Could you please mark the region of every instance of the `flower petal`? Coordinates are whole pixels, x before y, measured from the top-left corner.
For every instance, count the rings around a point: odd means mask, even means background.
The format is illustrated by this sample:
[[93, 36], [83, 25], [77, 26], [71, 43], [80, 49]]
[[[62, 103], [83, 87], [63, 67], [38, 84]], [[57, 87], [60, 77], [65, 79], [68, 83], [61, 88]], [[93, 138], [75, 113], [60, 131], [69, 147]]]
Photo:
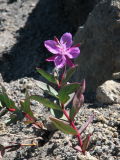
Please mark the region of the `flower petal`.
[[49, 51], [54, 54], [57, 54], [59, 52], [59, 48], [56, 46], [58, 45], [57, 42], [56, 42], [53, 40], [48, 40], [44, 42], [44, 45], [48, 50]]
[[80, 49], [77, 47], [71, 47], [68, 51], [66, 55], [71, 59], [78, 57], [78, 56], [80, 53]]
[[59, 68], [63, 68], [65, 66], [66, 62], [66, 58], [65, 57], [61, 55], [57, 55], [54, 61], [56, 67]]
[[45, 60], [49, 62], [50, 61], [54, 61], [56, 57], [56, 55], [51, 57], [50, 57]]
[[73, 62], [66, 56], [66, 63], [69, 65], [67, 66], [74, 67], [75, 66]]
[[66, 48], [70, 48], [73, 42], [72, 41], [72, 37], [71, 33], [67, 33], [63, 34], [60, 40], [61, 45], [64, 44], [65, 44]]

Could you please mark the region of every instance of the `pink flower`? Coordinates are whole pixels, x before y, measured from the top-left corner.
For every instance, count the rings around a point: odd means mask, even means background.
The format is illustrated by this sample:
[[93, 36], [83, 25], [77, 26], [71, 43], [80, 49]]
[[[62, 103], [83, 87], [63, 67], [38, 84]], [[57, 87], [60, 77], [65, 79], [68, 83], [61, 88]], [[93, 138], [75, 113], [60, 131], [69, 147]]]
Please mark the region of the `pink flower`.
[[49, 50], [47, 51], [49, 51], [55, 55], [45, 60], [48, 61], [54, 61], [56, 67], [59, 68], [63, 68], [66, 64], [70, 66], [71, 67], [75, 66], [74, 65], [71, 60], [72, 59], [78, 57], [79, 53], [80, 55], [80, 50], [78, 46], [79, 45], [73, 46], [72, 47], [73, 40], [72, 42], [72, 37], [71, 33], [65, 33], [65, 35], [64, 33], [60, 39], [60, 42], [55, 36], [54, 40], [48, 40], [44, 42], [45, 47]]

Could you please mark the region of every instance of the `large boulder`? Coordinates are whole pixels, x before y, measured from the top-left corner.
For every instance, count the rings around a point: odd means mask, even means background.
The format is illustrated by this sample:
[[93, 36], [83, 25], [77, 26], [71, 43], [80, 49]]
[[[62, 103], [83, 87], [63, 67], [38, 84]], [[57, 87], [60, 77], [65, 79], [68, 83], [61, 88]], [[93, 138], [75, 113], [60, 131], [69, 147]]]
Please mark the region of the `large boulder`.
[[87, 92], [96, 91], [97, 86], [102, 84], [104, 82], [109, 79], [111, 79], [112, 73], [120, 71], [120, 1], [118, 0], [107, 0], [99, 2], [89, 16], [85, 25], [79, 28], [76, 34], [74, 39], [75, 43], [81, 43], [81, 54], [77, 60], [76, 60], [79, 65], [78, 70], [75, 77], [76, 80], [80, 80], [84, 78], [86, 79], [87, 87]]
[[96, 94], [96, 98], [98, 102], [105, 104], [111, 104], [116, 103], [120, 104], [120, 83], [119, 81], [109, 80], [107, 81], [97, 88]]
[[64, 8], [65, 11], [68, 16], [69, 19], [71, 23], [71, 25], [76, 25], [78, 28], [78, 25], [80, 25], [84, 24], [88, 16], [89, 12], [91, 12], [96, 4], [101, 0], [62, 0], [62, 1]]

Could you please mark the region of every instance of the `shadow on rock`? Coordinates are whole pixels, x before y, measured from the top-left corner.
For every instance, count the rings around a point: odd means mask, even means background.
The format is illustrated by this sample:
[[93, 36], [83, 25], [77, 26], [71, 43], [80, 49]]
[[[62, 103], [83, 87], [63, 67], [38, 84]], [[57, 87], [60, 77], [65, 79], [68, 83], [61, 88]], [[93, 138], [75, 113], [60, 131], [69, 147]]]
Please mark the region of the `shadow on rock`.
[[7, 53], [3, 54], [2, 60], [0, 60], [0, 72], [2, 75], [4, 81], [9, 82], [9, 81], [18, 79], [26, 76], [28, 77], [32, 77], [36, 78], [36, 70], [35, 68], [39, 66], [45, 69], [48, 68], [44, 58], [48, 57], [48, 53], [44, 46], [43, 42], [48, 39], [53, 39], [54, 35], [58, 36], [58, 38], [65, 32], [71, 32], [73, 35], [77, 29], [78, 24], [72, 24], [69, 15], [67, 13], [66, 9], [65, 9], [63, 1], [59, 0], [39, 0], [37, 4], [30, 15], [29, 16], [26, 23], [24, 27], [19, 29], [15, 34], [15, 39], [16, 37], [17, 42]]
[[69, 23], [65, 17], [63, 10], [62, 5], [60, 1], [52, 0], [40, 0], [29, 16], [24, 28], [20, 28], [16, 33], [17, 39], [17, 43], [13, 46], [9, 52], [9, 53], [3, 55], [2, 61], [0, 61], [0, 71], [4, 80], [5, 81], [9, 82], [9, 81], [24, 77], [25, 76], [34, 76], [35, 72], [35, 68], [38, 66], [44, 68], [46, 67], [45, 58], [48, 56], [43, 44], [44, 40], [51, 39], [53, 39], [54, 35], [58, 36], [62, 34], [67, 31], [68, 32], [73, 32], [74, 28], [69, 25]]

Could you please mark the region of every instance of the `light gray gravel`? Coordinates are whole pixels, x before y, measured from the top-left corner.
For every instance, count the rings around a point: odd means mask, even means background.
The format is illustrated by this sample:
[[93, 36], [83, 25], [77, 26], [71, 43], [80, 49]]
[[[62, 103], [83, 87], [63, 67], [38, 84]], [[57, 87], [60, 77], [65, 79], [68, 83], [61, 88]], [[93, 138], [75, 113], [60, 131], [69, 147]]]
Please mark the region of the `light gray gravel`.
[[[77, 156], [80, 157], [79, 153], [78, 153], [72, 148], [72, 144], [74, 147], [77, 143], [76, 138], [64, 134], [59, 131], [54, 132], [48, 131], [46, 134], [42, 131], [38, 130], [31, 126], [26, 127], [22, 122], [18, 122], [16, 125], [12, 125], [8, 127], [5, 126], [5, 121], [8, 117], [7, 115], [1, 118], [1, 123], [0, 138], [0, 142], [7, 145], [10, 141], [14, 142], [31, 143], [30, 137], [36, 137], [41, 136], [46, 141], [36, 140], [40, 147], [24, 147], [16, 152], [8, 153], [5, 154], [5, 159], [17, 159], [21, 160], [26, 158], [31, 160], [36, 159], [51, 159], [66, 160], [70, 159], [77, 160]], [[120, 153], [119, 155], [120, 149], [120, 116], [119, 118], [120, 112], [120, 105], [102, 106], [98, 106], [94, 104], [85, 104], [85, 106], [80, 113], [76, 118], [76, 124], [79, 128], [83, 124], [89, 115], [93, 112], [96, 114], [95, 120], [93, 122], [86, 130], [86, 134], [93, 131], [93, 134], [89, 148], [89, 154], [95, 158], [102, 160], [110, 159], [113, 160], [119, 159]], [[26, 78], [28, 77], [14, 81], [9, 84], [7, 83], [3, 83], [6, 88], [8, 93], [11, 98], [15, 100], [16, 104], [22, 98], [24, 98], [23, 88], [27, 86], [29, 94], [44, 95], [40, 88], [36, 85], [40, 82], [31, 78]], [[35, 116], [45, 124], [47, 124], [49, 113], [48, 109], [39, 104], [34, 101], [31, 106]]]

